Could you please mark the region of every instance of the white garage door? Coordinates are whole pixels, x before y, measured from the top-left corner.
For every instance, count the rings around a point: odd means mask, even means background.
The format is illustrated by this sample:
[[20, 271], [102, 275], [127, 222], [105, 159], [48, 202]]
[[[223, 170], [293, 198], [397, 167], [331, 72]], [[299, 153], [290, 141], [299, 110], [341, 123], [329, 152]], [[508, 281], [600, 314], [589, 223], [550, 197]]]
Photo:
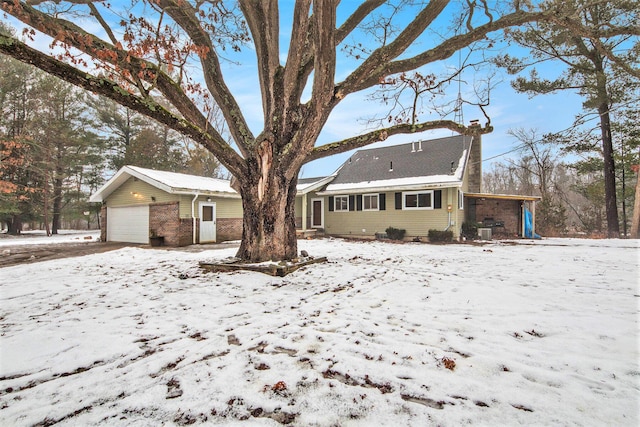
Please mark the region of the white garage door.
[[143, 206], [119, 207], [107, 208], [107, 241], [123, 242], [140, 243], [145, 244], [149, 243], [149, 206]]

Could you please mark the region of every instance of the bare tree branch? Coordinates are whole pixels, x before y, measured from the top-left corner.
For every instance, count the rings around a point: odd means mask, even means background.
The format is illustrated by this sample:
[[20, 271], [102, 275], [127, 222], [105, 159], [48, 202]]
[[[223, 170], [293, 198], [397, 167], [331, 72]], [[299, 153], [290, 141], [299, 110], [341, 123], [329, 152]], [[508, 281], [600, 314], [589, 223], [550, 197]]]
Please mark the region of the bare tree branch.
[[[132, 76], [140, 77], [156, 85], [160, 93], [172, 101], [172, 105], [185, 117], [203, 129], [208, 129], [208, 122], [200, 111], [178, 85], [174, 82], [154, 64], [131, 55], [126, 51], [108, 43], [88, 33], [76, 25], [66, 20], [51, 17], [21, 2], [15, 3], [10, 0], [2, 0], [0, 4], [3, 9], [10, 9], [14, 15], [25, 23], [56, 39], [62, 37], [61, 41], [81, 51], [98, 60], [125, 70]], [[218, 132], [209, 128], [208, 132]]]
[[[380, 71], [385, 69], [390, 60], [397, 57], [403, 53], [440, 14], [449, 2], [448, 0], [433, 0], [424, 8], [420, 12], [416, 17], [398, 36], [394, 41], [377, 49], [355, 70], [351, 73], [339, 87], [339, 89], [336, 93], [337, 98], [341, 99], [349, 93], [375, 85], [381, 78], [394, 73], [386, 73]], [[408, 71], [409, 70], [401, 70], [397, 72]], [[410, 69], [416, 69], [415, 65]]]
[[312, 100], [309, 107], [313, 110], [312, 114], [320, 114], [324, 107], [328, 105], [333, 96], [334, 80], [336, 64], [335, 38], [336, 16], [336, 9], [337, 3], [333, 0], [322, 0], [313, 2], [313, 11], [315, 18], [315, 25], [313, 42], [314, 48], [314, 79], [312, 89]]
[[311, 42], [309, 39], [309, 17], [311, 5], [311, 0], [300, 0], [295, 2], [291, 39], [288, 51], [288, 56], [285, 67], [283, 80], [284, 92], [284, 101], [285, 105], [294, 105], [300, 102], [300, 98], [304, 89], [308, 76], [303, 69], [303, 61], [310, 56]]
[[208, 50], [199, 56], [206, 84], [224, 115], [231, 133], [244, 157], [249, 155], [249, 148], [253, 143], [255, 138], [252, 133], [243, 116], [241, 110], [224, 81], [218, 58], [210, 38], [201, 26], [197, 18], [197, 12], [186, 2], [179, 0], [160, 0], [159, 4], [167, 13], [191, 38], [195, 44]]
[[19, 41], [4, 35], [0, 35], [0, 52], [26, 63], [35, 64], [42, 70], [77, 86], [97, 94], [105, 96], [126, 107], [152, 118], [174, 130], [190, 137], [203, 145], [216, 154], [219, 158], [232, 173], [242, 173], [244, 166], [242, 160], [234, 150], [217, 134], [212, 135], [204, 132], [199, 128], [188, 121], [173, 114], [161, 105], [148, 98], [142, 98], [134, 95], [114, 82], [104, 78], [99, 78], [70, 66], [26, 45]]
[[384, 141], [389, 137], [395, 135], [421, 133], [429, 130], [440, 129], [448, 129], [458, 133], [468, 135], [492, 133], [493, 128], [489, 126], [482, 128], [473, 126], [468, 127], [450, 120], [438, 120], [416, 124], [401, 124], [383, 129], [379, 129], [368, 133], [350, 138], [316, 147], [312, 151], [305, 160], [305, 163], [332, 155], [343, 153], [348, 151], [366, 146], [375, 142]]
[[279, 55], [279, 17], [277, 0], [239, 0], [240, 6], [246, 19], [255, 45], [258, 67], [258, 75], [262, 96], [264, 119], [266, 124], [278, 114], [278, 100], [274, 99], [278, 94], [281, 83], [277, 77], [280, 68]]
[[516, 26], [533, 21], [552, 19], [553, 14], [549, 12], [541, 12], [533, 13], [518, 11], [478, 27], [467, 33], [451, 37], [435, 47], [410, 58], [397, 61], [391, 61], [380, 64], [368, 77], [360, 80], [348, 78], [338, 85], [337, 92], [343, 96], [375, 85], [383, 78], [387, 76], [416, 69], [424, 65], [447, 58], [460, 49], [482, 39], [489, 33], [512, 26]]

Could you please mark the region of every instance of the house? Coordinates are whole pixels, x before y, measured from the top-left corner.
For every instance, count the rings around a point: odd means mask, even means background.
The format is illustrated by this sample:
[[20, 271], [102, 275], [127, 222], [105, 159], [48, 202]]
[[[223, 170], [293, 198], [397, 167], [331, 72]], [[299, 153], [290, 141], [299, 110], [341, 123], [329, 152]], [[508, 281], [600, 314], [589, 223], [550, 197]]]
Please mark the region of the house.
[[101, 241], [115, 241], [148, 244], [152, 236], [159, 236], [167, 246], [183, 246], [195, 243], [204, 243], [240, 239], [242, 234], [242, 202], [239, 194], [230, 187], [230, 181], [226, 180], [153, 170], [134, 166], [124, 166], [95, 193], [91, 196], [90, 202], [102, 202], [101, 219]]
[[486, 194], [482, 192], [481, 136], [457, 136], [378, 148], [357, 150], [332, 176], [299, 181], [305, 190], [305, 200], [297, 201], [303, 206], [296, 205], [296, 212], [301, 212], [300, 226], [321, 229], [328, 235], [368, 238], [383, 235], [388, 227], [405, 229], [407, 238], [427, 237], [429, 230], [451, 230], [455, 238], [460, 237], [462, 224], [466, 221], [482, 226], [484, 238], [496, 233], [510, 237], [535, 235], [535, 227], [527, 233], [525, 220], [527, 213], [535, 213], [535, 204], [540, 198], [536, 196]]
[[[533, 235], [536, 229], [527, 230], [527, 215], [532, 216], [535, 227], [535, 203], [540, 197], [531, 196], [486, 194], [481, 191], [481, 137], [460, 135], [425, 141], [419, 141], [387, 147], [358, 150], [330, 176], [298, 180], [295, 205], [296, 226], [304, 236], [316, 231], [331, 235], [371, 238], [382, 235], [388, 227], [405, 229], [407, 238], [425, 238], [430, 230], [451, 230], [455, 238], [460, 237], [462, 224], [467, 221], [484, 225], [483, 236], [497, 232], [512, 237]], [[91, 197], [89, 201], [102, 203], [102, 239], [108, 241], [150, 243], [150, 236], [160, 236], [166, 245], [175, 246], [240, 239], [242, 234], [242, 204], [239, 194], [231, 188], [230, 181], [147, 169], [126, 165]]]
[[470, 178], [469, 168], [473, 136], [454, 136], [451, 137], [378, 148], [357, 150], [337, 171], [327, 185], [309, 193], [311, 227], [322, 227], [327, 234], [342, 236], [371, 237], [383, 234], [388, 227], [405, 229], [407, 237], [425, 237], [430, 229], [451, 230], [457, 237], [464, 218], [464, 193], [468, 190]]

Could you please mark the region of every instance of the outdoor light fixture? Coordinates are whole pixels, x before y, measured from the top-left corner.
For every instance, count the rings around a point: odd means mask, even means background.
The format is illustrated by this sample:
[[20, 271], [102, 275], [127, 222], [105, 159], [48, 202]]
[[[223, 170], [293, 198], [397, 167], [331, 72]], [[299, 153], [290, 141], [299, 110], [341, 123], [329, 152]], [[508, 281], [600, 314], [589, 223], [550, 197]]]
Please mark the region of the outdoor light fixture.
[[207, 197], [206, 201], [207, 199], [207, 202], [211, 202], [211, 197]]
[[151, 196], [152, 203], [153, 202], [157, 201], [156, 200], [156, 197], [155, 196]]

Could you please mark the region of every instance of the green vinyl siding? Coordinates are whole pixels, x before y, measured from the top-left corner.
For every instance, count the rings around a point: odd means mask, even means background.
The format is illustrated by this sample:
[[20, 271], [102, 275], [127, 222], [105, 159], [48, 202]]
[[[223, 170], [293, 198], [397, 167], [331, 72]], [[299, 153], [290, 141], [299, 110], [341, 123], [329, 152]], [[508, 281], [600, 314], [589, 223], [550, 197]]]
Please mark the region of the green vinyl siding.
[[[373, 237], [377, 233], [382, 233], [389, 227], [405, 229], [407, 236], [426, 236], [430, 229], [444, 230], [447, 226], [449, 215], [447, 209], [448, 203], [452, 205], [452, 218], [455, 218], [455, 212], [457, 208], [457, 188], [443, 188], [442, 193], [442, 209], [416, 210], [405, 210], [395, 209], [395, 192], [386, 192], [386, 209], [377, 211], [329, 211], [329, 198], [325, 196], [325, 231], [329, 234], [351, 236]], [[457, 237], [459, 227], [456, 223], [452, 228]], [[451, 203], [455, 199], [456, 205]]]
[[[302, 215], [302, 202], [303, 196], [297, 196], [295, 199], [295, 203], [294, 210], [296, 217], [301, 217]], [[310, 207], [309, 204], [309, 197], [307, 197], [307, 211], [308, 213]]]
[[[311, 220], [312, 214], [312, 199], [324, 199], [324, 205], [325, 213], [324, 215], [326, 219], [327, 205], [328, 197], [318, 196], [316, 192], [310, 192], [306, 194], [306, 209], [307, 223], [309, 224]], [[295, 210], [294, 210], [296, 218], [302, 217], [302, 212], [303, 196], [296, 196], [295, 203]]]
[[216, 214], [218, 218], [242, 218], [243, 215], [242, 202], [240, 198], [221, 198], [213, 197], [212, 200], [216, 202]]
[[[107, 197], [106, 206], [111, 207], [138, 205], [146, 205], [154, 203], [178, 201], [180, 196], [167, 193], [158, 188], [138, 179], [131, 177]], [[155, 202], [150, 198], [155, 197]]]

